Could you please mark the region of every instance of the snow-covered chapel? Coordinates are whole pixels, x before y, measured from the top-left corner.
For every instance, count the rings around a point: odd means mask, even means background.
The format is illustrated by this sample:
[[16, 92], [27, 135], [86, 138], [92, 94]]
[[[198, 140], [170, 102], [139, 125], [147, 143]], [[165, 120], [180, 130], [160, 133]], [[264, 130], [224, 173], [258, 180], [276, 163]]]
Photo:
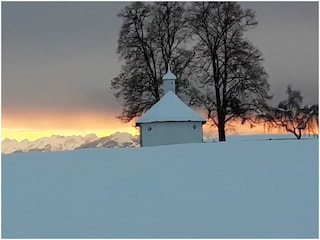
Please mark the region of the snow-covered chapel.
[[140, 146], [150, 146], [174, 144], [185, 143], [199, 143], [203, 141], [203, 135], [202, 126], [206, 121], [203, 117], [191, 109], [180, 100], [175, 93], [175, 84], [176, 76], [171, 72], [168, 66], [168, 72], [163, 77], [164, 96], [137, 120], [136, 125], [140, 127]]

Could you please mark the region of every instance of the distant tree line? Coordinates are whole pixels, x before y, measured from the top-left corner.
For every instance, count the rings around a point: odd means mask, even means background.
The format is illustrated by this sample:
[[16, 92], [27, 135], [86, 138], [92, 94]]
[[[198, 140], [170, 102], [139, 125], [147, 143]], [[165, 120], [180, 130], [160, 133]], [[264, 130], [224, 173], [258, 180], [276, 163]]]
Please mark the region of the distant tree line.
[[[119, 118], [124, 122], [128, 122], [141, 115], [160, 99], [163, 94], [162, 83], [162, 76], [166, 73], [168, 65], [177, 78], [176, 85], [176, 93], [189, 105], [202, 109], [210, 120], [218, 127], [219, 141], [226, 141], [226, 124], [235, 119], [243, 121], [251, 120], [253, 116], [261, 116], [266, 112], [271, 110], [267, 103], [271, 98], [268, 93], [269, 89], [268, 76], [264, 69], [262, 53], [250, 42], [244, 37], [244, 33], [257, 25], [256, 14], [252, 9], [243, 9], [237, 2], [132, 2], [117, 14], [122, 20], [122, 25], [119, 36], [117, 51], [122, 61], [121, 73], [112, 79], [111, 86], [116, 91], [115, 96], [123, 105], [122, 114]], [[277, 114], [273, 114], [273, 119], [276, 119]]]

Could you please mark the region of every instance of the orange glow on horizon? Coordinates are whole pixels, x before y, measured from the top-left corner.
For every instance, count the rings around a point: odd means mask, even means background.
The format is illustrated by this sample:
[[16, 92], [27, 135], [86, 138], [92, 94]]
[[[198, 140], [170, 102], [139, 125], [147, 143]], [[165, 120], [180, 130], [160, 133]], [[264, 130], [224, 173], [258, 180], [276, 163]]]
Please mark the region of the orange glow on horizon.
[[84, 136], [88, 134], [95, 134], [99, 137], [109, 136], [110, 135], [116, 132], [127, 132], [133, 135], [137, 135], [138, 134], [138, 130], [132, 127], [128, 127], [130, 128], [116, 129], [103, 130], [97, 129], [78, 130], [62, 129], [41, 130], [31, 129], [10, 129], [2, 128], [2, 140], [6, 139], [4, 138], [14, 139], [18, 141], [21, 141], [26, 139], [30, 141], [36, 140], [43, 137], [49, 137], [53, 135], [68, 136], [77, 135]]
[[62, 112], [50, 113], [41, 112], [37, 113], [14, 113], [2, 112], [2, 134], [1, 138], [2, 140], [6, 138], [15, 139], [20, 142], [25, 139], [34, 140], [44, 137], [48, 137], [54, 135], [68, 136], [75, 135], [79, 135], [84, 136], [93, 133], [97, 135], [98, 137], [107, 136], [116, 132], [127, 132], [136, 136], [139, 132], [133, 123], [123, 123], [114, 116], [117, 114], [88, 112], [86, 113], [81, 112], [67, 113]]
[[[255, 124], [247, 123], [241, 124], [241, 122], [239, 121], [235, 121], [231, 123], [226, 125], [226, 138], [228, 138], [228, 136], [235, 135], [254, 135], [261, 134], [259, 135], [268, 134], [293, 134], [280, 127], [272, 127], [268, 126], [265, 124]], [[207, 122], [208, 123], [204, 125], [204, 136], [205, 138], [209, 136], [210, 137], [215, 136], [213, 137], [218, 137], [218, 130], [216, 126], [213, 126]], [[302, 134], [318, 134], [318, 127], [314, 125], [314, 132], [308, 132], [308, 130], [302, 131]]]
[[[127, 123], [123, 123], [115, 117], [116, 113], [77, 112], [69, 113], [62, 112], [50, 113], [41, 112], [37, 113], [25, 113], [21, 112], [15, 113], [2, 112], [2, 140], [6, 138], [14, 139], [20, 141], [27, 139], [31, 141], [44, 137], [49, 137], [53, 135], [69, 136], [74, 135], [79, 135], [83, 136], [94, 133], [99, 137], [107, 136], [117, 132], [127, 132], [133, 135], [139, 135], [139, 129], [134, 126], [134, 121]], [[242, 135], [265, 134], [282, 134], [289, 133], [279, 128], [269, 129], [263, 125], [242, 124], [238, 122], [235, 122], [226, 127], [226, 135]], [[213, 126], [209, 123], [204, 125], [204, 138], [218, 137], [217, 127]]]
[[[234, 123], [226, 125], [226, 135], [227, 139], [229, 135], [247, 135], [268, 134], [284, 134], [287, 132], [283, 130], [278, 128], [273, 128], [271, 129], [263, 125], [264, 124], [259, 125], [255, 124], [256, 125], [248, 124], [242, 124], [238, 122], [234, 122]], [[208, 123], [204, 125], [204, 136], [205, 138], [215, 136], [213, 137], [218, 137], [218, 128], [209, 123]]]

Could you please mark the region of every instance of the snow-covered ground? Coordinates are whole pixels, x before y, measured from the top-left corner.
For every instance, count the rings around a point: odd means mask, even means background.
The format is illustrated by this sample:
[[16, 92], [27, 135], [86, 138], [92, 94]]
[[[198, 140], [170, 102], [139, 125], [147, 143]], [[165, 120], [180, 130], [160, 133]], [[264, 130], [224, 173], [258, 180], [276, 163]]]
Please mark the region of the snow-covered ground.
[[314, 138], [302, 140], [271, 140], [233, 137], [229, 142], [177, 145], [139, 148], [105, 149], [87, 149], [59, 152], [36, 152], [2, 155], [2, 238], [155, 238], [318, 238], [318, 140]]

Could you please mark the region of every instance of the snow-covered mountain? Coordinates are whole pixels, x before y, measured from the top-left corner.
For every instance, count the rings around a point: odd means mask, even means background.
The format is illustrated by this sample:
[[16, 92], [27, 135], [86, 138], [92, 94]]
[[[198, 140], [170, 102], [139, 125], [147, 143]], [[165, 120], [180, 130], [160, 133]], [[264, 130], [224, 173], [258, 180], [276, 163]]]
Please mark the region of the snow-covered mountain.
[[117, 132], [109, 136], [103, 137], [98, 137], [94, 134], [89, 134], [85, 136], [64, 136], [54, 135], [50, 137], [45, 137], [38, 139], [34, 141], [30, 141], [26, 139], [20, 142], [7, 138], [2, 141], [1, 150], [1, 154], [7, 154], [17, 152], [50, 151], [58, 151], [79, 149], [84, 148], [123, 147], [134, 147], [139, 145], [139, 140], [137, 136], [133, 136], [129, 133]]

